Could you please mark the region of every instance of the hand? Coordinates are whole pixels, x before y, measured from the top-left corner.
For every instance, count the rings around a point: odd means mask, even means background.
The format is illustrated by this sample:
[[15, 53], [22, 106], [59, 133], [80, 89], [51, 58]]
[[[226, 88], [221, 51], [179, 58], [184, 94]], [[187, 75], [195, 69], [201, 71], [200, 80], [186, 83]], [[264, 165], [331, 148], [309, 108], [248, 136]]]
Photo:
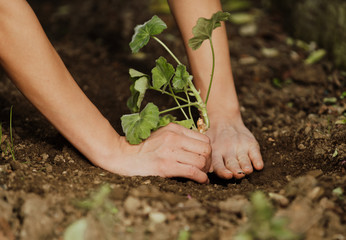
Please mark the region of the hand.
[[118, 174], [132, 176], [136, 175], [145, 176], [151, 175], [165, 177], [183, 177], [191, 179], [201, 183], [208, 183], [209, 180], [206, 174], [210, 168], [211, 160], [211, 149], [210, 142], [208, 137], [195, 131], [189, 130], [177, 124], [169, 124], [153, 133], [147, 140], [138, 145], [130, 145], [123, 136], [121, 137], [119, 146], [116, 146], [118, 152], [116, 156], [105, 162], [99, 164], [102, 168]]
[[206, 134], [210, 137], [212, 148], [212, 162], [210, 170], [215, 172], [220, 177], [226, 179], [230, 179], [234, 177], [238, 179], [242, 178], [247, 174], [253, 173], [253, 168], [260, 171], [264, 165], [261, 157], [260, 148], [258, 143], [250, 131], [244, 125], [240, 117], [235, 121], [226, 121], [220, 116], [211, 120], [212, 125]]

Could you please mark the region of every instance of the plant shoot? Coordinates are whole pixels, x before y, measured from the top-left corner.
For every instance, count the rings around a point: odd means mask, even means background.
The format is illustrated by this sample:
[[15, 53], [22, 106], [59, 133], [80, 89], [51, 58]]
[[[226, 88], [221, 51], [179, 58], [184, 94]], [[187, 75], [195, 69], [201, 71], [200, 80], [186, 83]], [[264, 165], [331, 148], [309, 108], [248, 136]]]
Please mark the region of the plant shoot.
[[[193, 84], [193, 77], [187, 72], [186, 68], [166, 45], [157, 37], [167, 26], [159, 17], [154, 16], [148, 21], [141, 25], [135, 26], [135, 32], [129, 45], [133, 53], [137, 53], [141, 48], [148, 44], [149, 40], [153, 39], [161, 45], [172, 57], [176, 63], [176, 68], [171, 64], [162, 56], [156, 60], [156, 65], [151, 71], [151, 75], [140, 72], [134, 69], [130, 69], [129, 72], [132, 83], [130, 87], [131, 95], [126, 104], [133, 113], [121, 116], [122, 127], [128, 141], [132, 144], [138, 144], [149, 137], [151, 133], [161, 127], [165, 126], [171, 122], [179, 124], [187, 128], [197, 130], [203, 133], [208, 129], [210, 124], [206, 108], [212, 85], [214, 75], [215, 63], [214, 49], [212, 39], [212, 34], [213, 30], [221, 25], [221, 21], [230, 21], [230, 14], [222, 11], [216, 13], [209, 19], [203, 18], [199, 18], [196, 24], [192, 30], [194, 37], [189, 40], [189, 46], [194, 50], [198, 49], [206, 39], [209, 41], [211, 49], [212, 65], [212, 70], [208, 90], [205, 101], [202, 100], [200, 93]], [[158, 107], [153, 103], [149, 103], [141, 110], [141, 105], [147, 90], [151, 90], [160, 92], [173, 98], [177, 106], [172, 108], [160, 111]], [[179, 109], [186, 119], [178, 121], [169, 112], [173, 111]], [[192, 114], [192, 108], [197, 108], [200, 114], [200, 118], [195, 124]], [[180, 92], [185, 97], [178, 96]]]

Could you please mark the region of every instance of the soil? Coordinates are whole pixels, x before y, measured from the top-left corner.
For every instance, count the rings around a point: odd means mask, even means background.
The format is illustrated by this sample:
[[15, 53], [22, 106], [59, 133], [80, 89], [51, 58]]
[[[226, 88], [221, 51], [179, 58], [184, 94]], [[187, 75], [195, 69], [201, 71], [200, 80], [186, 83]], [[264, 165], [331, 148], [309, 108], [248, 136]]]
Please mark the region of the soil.
[[[189, 239], [216, 239], [231, 239], [252, 220], [248, 212], [252, 192], [263, 191], [274, 208], [275, 216], [285, 216], [288, 220], [287, 227], [303, 239], [346, 239], [345, 169], [346, 159], [346, 126], [344, 122], [346, 99], [339, 96], [345, 91], [346, 73], [340, 71], [326, 58], [312, 65], [303, 64], [308, 52], [295, 45], [286, 44], [288, 35], [283, 29], [278, 15], [266, 12], [258, 6], [254, 5], [246, 11], [256, 14], [255, 32], [244, 34], [243, 25], [229, 24], [230, 49], [233, 70], [244, 122], [259, 141], [265, 164], [264, 170], [252, 174], [241, 180], [222, 180], [210, 173], [211, 184], [203, 185], [184, 179], [165, 179], [158, 177], [125, 177], [110, 173], [92, 165], [56, 131], [22, 95], [5, 75], [0, 73], [0, 120], [2, 124], [3, 138], [0, 165], [0, 239], [63, 239], [64, 234], [72, 229], [76, 230], [80, 239]], [[170, 59], [165, 51], [150, 43], [140, 55], [131, 55], [128, 46], [134, 26], [148, 20], [154, 13], [160, 15], [169, 26], [162, 38], [178, 56], [186, 62], [185, 52], [173, 18], [168, 13], [152, 12], [148, 1], [115, 1], [77, 0], [72, 1], [29, 1], [53, 44], [77, 82], [87, 95], [112, 124], [117, 131], [121, 133], [120, 116], [127, 113], [126, 101], [130, 94], [128, 71], [130, 67], [146, 72], [150, 71], [155, 59], [162, 55]], [[10, 108], [12, 104], [13, 110], [14, 160], [5, 147], [10, 138]], [[165, 107], [172, 103], [161, 96], [155, 96]], [[266, 53], [262, 48], [276, 49], [275, 55]]]

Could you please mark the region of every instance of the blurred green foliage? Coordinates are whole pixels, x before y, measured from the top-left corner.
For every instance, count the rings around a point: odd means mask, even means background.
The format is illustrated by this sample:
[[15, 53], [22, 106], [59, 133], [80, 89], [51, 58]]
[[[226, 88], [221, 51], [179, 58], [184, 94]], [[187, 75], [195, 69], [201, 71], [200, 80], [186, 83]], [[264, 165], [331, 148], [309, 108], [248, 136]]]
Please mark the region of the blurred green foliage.
[[275, 217], [274, 215], [275, 211], [272, 205], [263, 192], [258, 191], [251, 194], [251, 204], [248, 210], [248, 222], [240, 231], [235, 237], [234, 240], [296, 240], [301, 239], [301, 237], [289, 230], [287, 226], [288, 221], [284, 218]]

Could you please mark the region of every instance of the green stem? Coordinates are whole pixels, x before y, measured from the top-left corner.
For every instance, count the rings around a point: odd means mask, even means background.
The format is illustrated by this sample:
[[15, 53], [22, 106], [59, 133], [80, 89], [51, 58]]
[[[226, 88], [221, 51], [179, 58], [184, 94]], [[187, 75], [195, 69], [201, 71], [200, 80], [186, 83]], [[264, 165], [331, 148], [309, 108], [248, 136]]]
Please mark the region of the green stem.
[[[187, 106], [197, 106], [203, 119], [206, 125], [208, 129], [210, 125], [209, 120], [207, 113], [206, 106], [206, 102], [203, 102], [202, 98], [200, 97], [200, 93], [199, 93], [192, 82], [193, 81], [189, 81], [189, 86], [193, 93], [198, 103], [190, 105], [188, 103]], [[156, 40], [159, 44], [163, 46], [166, 50], [173, 58], [179, 65], [183, 65], [179, 60], [171, 51], [161, 40], [154, 36], [152, 38]], [[212, 48], [213, 58], [213, 69], [212, 73], [211, 80], [212, 81], [214, 69], [215, 62], [214, 51], [213, 46]], [[211, 81], [209, 87], [209, 88], [207, 96], [208, 97], [210, 91], [211, 85]], [[210, 38], [211, 46], [213, 45], [212, 44], [212, 43]], [[187, 105], [182, 105], [181, 107], [182, 107]], [[175, 108], [177, 109], [180, 108], [180, 107]], [[163, 111], [164, 112], [168, 110]]]
[[10, 134], [11, 144], [10, 149], [13, 160], [15, 160], [14, 151], [13, 137], [12, 128], [12, 120], [13, 110], [13, 106], [12, 104], [10, 111]]
[[207, 94], [205, 102], [206, 106], [207, 104], [210, 93], [213, 80], [215, 68], [215, 54], [213, 45], [212, 40], [213, 39], [209, 38], [210, 46], [211, 46], [212, 56], [212, 69], [210, 81]]
[[161, 111], [160, 110], [159, 114], [164, 114], [164, 113], [172, 111], [186, 107], [193, 106], [198, 106], [198, 103], [188, 103], [190, 104], [186, 104], [175, 107]]
[[[177, 97], [174, 93], [172, 87], [170, 83], [168, 84], [169, 86], [169, 88], [171, 92], [172, 96], [174, 99], [176, 103], [180, 108], [181, 111], [186, 119], [189, 119], [183, 108], [181, 108], [181, 104], [179, 102], [176, 97]], [[190, 102], [187, 103], [190, 104]]]
[[157, 91], [164, 94], [168, 95], [172, 97], [174, 97], [174, 96], [178, 99], [187, 103], [189, 102], [185, 99], [181, 97], [175, 95], [166, 91], [153, 88], [151, 85], [148, 89]]
[[159, 44], [163, 46], [166, 50], [173, 58], [179, 65], [183, 65], [175, 55], [171, 51], [161, 40], [154, 36], [151, 37], [156, 40]]
[[210, 125], [209, 118], [207, 112], [206, 106], [201, 97], [199, 91], [198, 92], [191, 80], [188, 81], [189, 86], [195, 97], [197, 101], [197, 105], [199, 112], [200, 110], [200, 115], [201, 115], [203, 119], [205, 124], [206, 124], [207, 128], [208, 129]]
[[[186, 98], [187, 98], [189, 103], [191, 102], [190, 99], [189, 95], [187, 91], [188, 90], [183, 91], [185, 92]], [[189, 107], [188, 108], [190, 119], [194, 119], [193, 118], [191, 110], [191, 106]], [[193, 128], [196, 129], [198, 128], [196, 126], [193, 120]]]

